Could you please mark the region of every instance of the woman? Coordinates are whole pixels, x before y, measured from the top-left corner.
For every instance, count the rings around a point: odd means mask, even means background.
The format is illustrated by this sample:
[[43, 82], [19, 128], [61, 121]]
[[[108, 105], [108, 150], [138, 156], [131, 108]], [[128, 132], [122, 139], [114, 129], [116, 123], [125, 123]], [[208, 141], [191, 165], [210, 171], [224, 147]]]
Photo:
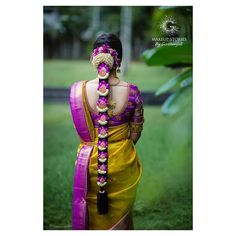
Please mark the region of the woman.
[[136, 195], [137, 186], [142, 174], [142, 165], [136, 152], [135, 145], [141, 134], [144, 120], [143, 117], [143, 101], [138, 87], [134, 84], [121, 81], [117, 76], [116, 71], [118, 71], [121, 64], [122, 56], [122, 47], [121, 42], [116, 34], [101, 34], [95, 41], [94, 49], [91, 55], [91, 61], [98, 73], [98, 77], [89, 81], [80, 81], [73, 84], [70, 93], [70, 104], [74, 125], [80, 138], [80, 142], [76, 164], [74, 180], [72, 227], [74, 229], [95, 229], [99, 230], [118, 229], [133, 229], [132, 210]]

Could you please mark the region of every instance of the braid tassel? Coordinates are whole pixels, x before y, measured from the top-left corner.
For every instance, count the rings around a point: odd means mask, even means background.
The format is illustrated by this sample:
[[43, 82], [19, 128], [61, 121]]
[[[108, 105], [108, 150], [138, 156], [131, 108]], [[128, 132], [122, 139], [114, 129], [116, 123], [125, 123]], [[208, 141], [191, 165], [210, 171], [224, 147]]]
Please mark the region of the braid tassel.
[[100, 189], [97, 195], [97, 207], [99, 215], [108, 213], [108, 194], [104, 187], [107, 183], [108, 161], [108, 121], [109, 117], [108, 114], [109, 104], [108, 97], [110, 86], [107, 79], [110, 71], [109, 66], [105, 63], [101, 63], [98, 67], [98, 73], [99, 83], [97, 91], [99, 95], [99, 98], [97, 103], [97, 107], [99, 114], [99, 118], [98, 123], [99, 121], [98, 136], [98, 172], [97, 183]]

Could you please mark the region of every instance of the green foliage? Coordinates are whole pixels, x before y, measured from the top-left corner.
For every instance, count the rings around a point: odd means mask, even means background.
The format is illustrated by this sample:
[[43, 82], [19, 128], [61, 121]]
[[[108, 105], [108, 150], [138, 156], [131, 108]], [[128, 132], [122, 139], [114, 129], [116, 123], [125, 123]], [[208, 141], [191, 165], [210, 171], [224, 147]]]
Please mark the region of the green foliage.
[[173, 91], [172, 95], [170, 95], [163, 105], [162, 110], [164, 115], [171, 115], [179, 111], [184, 107], [187, 106], [191, 107], [192, 103], [192, 68], [190, 68], [183, 71], [171, 79], [160, 87], [157, 91], [155, 95], [157, 96], [163, 94], [167, 92]]
[[190, 80], [188, 79], [192, 79], [192, 68], [188, 68], [181, 73], [177, 75], [172, 78], [167, 82], [159, 88], [155, 94], [157, 96], [158, 96], [167, 92], [174, 89], [174, 88], [179, 87], [183, 84], [187, 84], [183, 82]]
[[192, 92], [192, 88], [190, 87], [185, 87], [179, 89], [170, 96], [165, 102], [162, 107], [162, 111], [164, 115], [171, 115], [179, 111], [184, 107], [188, 105], [192, 106], [192, 98], [191, 100]]
[[161, 86], [156, 92], [157, 96], [164, 93], [168, 92], [172, 92], [172, 94], [165, 102], [162, 107], [163, 114], [167, 115], [171, 115], [179, 111], [184, 107], [188, 105], [191, 107], [192, 101], [192, 44], [185, 44], [177, 47], [170, 46], [172, 45], [147, 50], [143, 53], [142, 57], [148, 65], [156, 66], [183, 65], [188, 65], [190, 68], [183, 69], [180, 73], [173, 77], [167, 82]]
[[177, 64], [180, 66], [183, 65], [191, 65], [192, 63], [192, 44], [188, 43], [187, 45], [187, 43], [180, 46], [178, 46], [168, 45], [151, 49], [143, 51], [142, 58], [149, 66], [154, 66], [163, 65], [167, 66]]

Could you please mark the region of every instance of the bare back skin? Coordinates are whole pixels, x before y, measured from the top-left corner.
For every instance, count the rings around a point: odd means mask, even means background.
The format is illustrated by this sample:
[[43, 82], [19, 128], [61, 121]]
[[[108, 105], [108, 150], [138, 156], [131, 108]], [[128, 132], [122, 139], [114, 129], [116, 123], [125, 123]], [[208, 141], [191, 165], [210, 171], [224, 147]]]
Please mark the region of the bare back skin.
[[[113, 111], [113, 114], [116, 115], [122, 113], [127, 105], [129, 93], [129, 88], [128, 83], [123, 81], [119, 81], [119, 83], [114, 85], [110, 85], [110, 92], [112, 96], [112, 100], [116, 103], [116, 105]], [[86, 89], [86, 96], [90, 107], [94, 113], [97, 113], [96, 105], [97, 105], [98, 98], [99, 96], [97, 92], [98, 82], [98, 78], [88, 81], [87, 82], [85, 87]]]
[[[115, 85], [110, 85], [110, 91], [112, 95], [112, 99], [116, 104], [115, 108], [113, 110], [113, 115], [117, 115], [122, 113], [126, 107], [128, 102], [129, 94], [129, 85], [128, 83], [123, 81], [113, 80], [112, 79], [108, 82], [112, 82], [110, 83]], [[94, 113], [98, 114], [97, 108], [96, 107], [99, 96], [97, 92], [98, 82], [99, 82], [98, 78], [94, 79], [86, 82], [86, 84], [85, 88], [87, 101], [90, 108]], [[142, 132], [132, 132], [131, 130], [129, 139], [133, 140], [133, 141], [135, 145], [140, 137], [141, 133]], [[116, 82], [116, 83], [111, 83], [114, 82]], [[119, 82], [118, 84], [117, 81]]]

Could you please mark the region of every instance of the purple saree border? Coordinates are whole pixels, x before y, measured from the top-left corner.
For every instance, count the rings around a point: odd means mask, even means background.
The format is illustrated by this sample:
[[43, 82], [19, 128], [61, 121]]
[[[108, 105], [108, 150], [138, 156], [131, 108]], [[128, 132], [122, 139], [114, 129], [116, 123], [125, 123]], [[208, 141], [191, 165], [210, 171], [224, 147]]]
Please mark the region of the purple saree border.
[[73, 198], [72, 219], [72, 229], [75, 230], [84, 230], [88, 229], [89, 216], [88, 215], [88, 208], [86, 199], [88, 187], [88, 167], [91, 153], [93, 149], [93, 146], [90, 146], [84, 145], [78, 154], [77, 161], [74, 178]]
[[[88, 229], [89, 220], [87, 203], [86, 199], [88, 187], [88, 174], [89, 162], [91, 154], [93, 150], [93, 146], [83, 145], [79, 152], [77, 156], [77, 164], [75, 168], [74, 180], [73, 193], [72, 220], [72, 230], [84, 230]], [[84, 81], [75, 82], [71, 87], [70, 94], [70, 107], [73, 121], [77, 132], [80, 137], [83, 141], [88, 142], [93, 141], [90, 133], [86, 118], [86, 114], [84, 106], [86, 106], [83, 101], [83, 85]]]
[[[88, 124], [87, 126], [86, 116], [83, 105], [82, 88], [83, 90], [82, 86], [84, 81], [78, 81], [80, 82], [75, 82], [72, 86], [70, 92], [70, 107], [73, 121], [78, 134], [83, 141], [88, 142], [93, 141], [90, 139], [92, 139], [90, 134]], [[81, 93], [77, 93], [79, 88], [80, 90], [81, 88]]]

